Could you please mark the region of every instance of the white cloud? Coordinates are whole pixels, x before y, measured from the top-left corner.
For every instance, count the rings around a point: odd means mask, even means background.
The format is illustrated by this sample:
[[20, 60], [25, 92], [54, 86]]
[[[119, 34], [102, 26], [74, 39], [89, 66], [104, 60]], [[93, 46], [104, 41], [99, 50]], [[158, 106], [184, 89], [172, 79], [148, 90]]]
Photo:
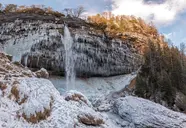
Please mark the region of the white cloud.
[[164, 3], [160, 4], [148, 4], [143, 2], [143, 0], [112, 0], [113, 2], [113, 14], [118, 15], [132, 15], [143, 18], [144, 19], [147, 21], [151, 21], [158, 25], [161, 24], [161, 25], [164, 24], [169, 23], [175, 20], [178, 14], [179, 14], [184, 11], [185, 11], [186, 7], [186, 0], [166, 0]]
[[166, 37], [164, 38], [171, 39], [172, 39], [175, 34], [176, 33], [172, 32], [167, 34], [166, 33], [162, 34]]

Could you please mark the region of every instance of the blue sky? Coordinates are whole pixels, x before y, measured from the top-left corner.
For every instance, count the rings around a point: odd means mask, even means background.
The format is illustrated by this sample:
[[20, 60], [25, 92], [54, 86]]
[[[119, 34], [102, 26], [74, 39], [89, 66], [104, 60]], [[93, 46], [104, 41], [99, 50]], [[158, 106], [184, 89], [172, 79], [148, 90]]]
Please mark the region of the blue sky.
[[179, 46], [179, 43], [184, 42], [186, 43], [186, 0], [0, 0], [0, 3], [7, 4], [12, 3], [20, 5], [25, 5], [40, 4], [48, 6], [50, 6], [56, 10], [61, 11], [65, 8], [74, 8], [80, 5], [83, 5], [89, 14], [93, 14], [105, 11], [106, 10], [111, 10], [115, 15], [119, 14], [119, 15], [123, 14], [128, 15], [134, 15], [138, 17], [142, 17], [144, 19], [148, 22], [153, 22], [157, 27], [160, 33], [164, 34], [167, 38], [171, 39], [174, 44], [178, 46]]

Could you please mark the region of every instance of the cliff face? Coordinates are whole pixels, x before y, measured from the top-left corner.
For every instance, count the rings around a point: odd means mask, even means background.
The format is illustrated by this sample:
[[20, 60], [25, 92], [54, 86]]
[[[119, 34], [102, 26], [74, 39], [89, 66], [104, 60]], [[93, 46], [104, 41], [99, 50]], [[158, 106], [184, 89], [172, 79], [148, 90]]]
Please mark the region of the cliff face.
[[14, 56], [14, 60], [19, 61], [21, 60], [22, 64], [27, 66], [31, 68], [39, 68], [43, 67], [56, 73], [64, 73], [64, 68], [65, 52], [62, 37], [64, 33], [64, 22], [68, 25], [72, 35], [74, 42], [73, 47], [73, 51], [75, 62], [75, 67], [77, 75], [100, 76], [106, 76], [123, 74], [128, 73], [135, 71], [139, 68], [142, 63], [141, 49], [143, 48], [146, 43], [148, 38], [137, 35], [129, 33], [125, 33], [126, 39], [121, 39], [118, 37], [113, 38], [99, 30], [82, 20], [78, 19], [65, 18], [57, 19], [53, 17], [45, 16], [39, 18], [39, 16], [29, 15], [31, 16], [24, 16], [20, 15], [18, 16], [10, 16], [1, 21], [0, 30], [0, 46], [2, 50]]

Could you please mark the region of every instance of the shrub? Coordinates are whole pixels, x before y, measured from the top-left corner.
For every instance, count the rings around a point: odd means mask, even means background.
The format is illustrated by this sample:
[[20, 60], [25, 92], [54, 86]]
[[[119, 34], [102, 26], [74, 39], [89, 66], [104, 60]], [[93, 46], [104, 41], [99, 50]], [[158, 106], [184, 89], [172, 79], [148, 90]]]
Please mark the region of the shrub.
[[46, 120], [51, 114], [53, 101], [53, 97], [51, 97], [50, 106], [50, 108], [46, 109], [48, 108], [44, 108], [44, 111], [43, 112], [39, 111], [41, 112], [35, 112], [35, 114], [32, 114], [28, 116], [24, 113], [22, 113], [22, 117], [28, 122], [36, 124], [37, 123], [43, 120]]
[[22, 116], [27, 122], [36, 123], [37, 123], [48, 118], [46, 117], [49, 117], [51, 112], [51, 109], [47, 109], [45, 108], [43, 112], [36, 112], [36, 114], [34, 115], [30, 115], [30, 117], [27, 117], [24, 112], [22, 115]]

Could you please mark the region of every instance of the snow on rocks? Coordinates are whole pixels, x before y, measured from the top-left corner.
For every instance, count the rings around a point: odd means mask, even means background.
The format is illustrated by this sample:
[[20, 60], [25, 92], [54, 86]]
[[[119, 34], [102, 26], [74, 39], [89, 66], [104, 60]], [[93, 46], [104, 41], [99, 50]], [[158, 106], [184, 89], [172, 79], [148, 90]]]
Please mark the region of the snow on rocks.
[[[88, 99], [81, 93], [76, 91], [72, 91], [68, 92], [65, 96], [61, 96], [59, 92], [49, 80], [39, 78], [35, 78], [36, 74], [31, 72], [28, 68], [25, 68], [19, 65], [14, 64], [7, 58], [5, 54], [0, 53], [0, 127], [13, 128], [49, 128], [51, 127], [58, 128], [119, 128], [124, 127], [129, 128], [154, 127], [158, 128], [162, 127], [181, 128], [186, 128], [186, 115], [180, 113], [174, 112], [162, 106], [147, 100], [130, 96], [124, 98], [120, 98], [114, 95], [116, 93], [110, 93], [106, 97], [100, 98], [100, 106], [104, 106], [107, 102], [108, 108], [108, 112], [99, 112], [95, 111]], [[116, 90], [120, 89], [121, 85], [124, 86], [124, 83], [130, 79], [123, 80], [125, 79], [121, 78], [121, 82], [114, 81], [120, 85]], [[108, 79], [104, 79], [111, 84]], [[92, 85], [96, 82], [92, 81]]]
[[72, 90], [68, 92], [67, 93], [65, 97], [65, 100], [68, 101], [75, 101], [80, 103], [84, 103], [91, 107], [92, 106], [90, 102], [86, 96], [85, 96], [81, 93], [77, 91], [73, 90]]
[[78, 116], [79, 121], [86, 125], [100, 126], [100, 125], [104, 124], [104, 120], [102, 119], [100, 114], [98, 115], [99, 114], [86, 113], [82, 113], [79, 115]]
[[26, 96], [26, 100], [21, 111], [22, 114], [25, 119], [33, 123], [37, 123], [39, 120], [44, 119], [48, 116], [50, 115], [52, 105], [53, 101], [53, 93], [56, 93], [57, 90], [54, 88], [53, 87], [52, 83], [48, 81], [43, 79], [32, 78], [28, 78], [26, 79], [20, 79], [19, 81], [20, 83], [18, 87], [20, 100], [24, 99]]
[[[4, 112], [6, 116], [0, 115], [0, 126], [11, 127], [17, 128], [24, 127], [35, 128], [33, 127], [41, 128], [45, 127], [46, 128], [52, 127], [59, 128], [73, 128], [75, 127], [80, 128], [84, 128], [88, 127], [87, 124], [84, 124], [79, 120], [78, 115], [83, 115], [84, 112], [86, 115], [90, 115], [86, 113], [92, 113], [90, 117], [94, 117], [96, 122], [100, 124], [98, 127], [106, 127], [110, 128], [114, 126], [110, 120], [94, 110], [88, 105], [83, 102], [65, 101], [65, 97], [61, 96], [59, 92], [55, 88], [53, 84], [48, 80], [44, 79], [23, 77], [24, 78], [13, 78], [9, 81], [7, 86], [5, 95], [1, 96], [0, 103], [0, 113]], [[85, 96], [79, 92], [71, 91], [71, 94], [77, 94], [82, 95], [81, 99], [82, 99], [91, 105]], [[17, 98], [13, 95], [11, 96], [13, 87], [16, 87], [16, 92]], [[105, 121], [106, 124], [100, 123], [101, 119]], [[94, 127], [93, 125], [89, 127]], [[24, 103], [23, 101], [24, 98]]]
[[162, 128], [185, 128], [186, 126], [186, 115], [176, 112], [175, 112], [164, 107], [151, 101], [140, 98], [129, 96], [127, 96], [127, 97], [116, 100], [114, 107], [115, 112], [124, 120], [134, 124], [135, 128], [147, 127]]
[[31, 72], [28, 68], [25, 68], [19, 64], [15, 64], [11, 62], [10, 61], [5, 53], [1, 53], [0, 51], [0, 78], [4, 78], [3, 77], [7, 79], [11, 77], [30, 77], [35, 76], [35, 74]]
[[48, 79], [49, 78], [49, 74], [46, 69], [42, 68], [41, 69], [35, 72], [35, 74], [36, 74], [38, 78], [47, 78]]

